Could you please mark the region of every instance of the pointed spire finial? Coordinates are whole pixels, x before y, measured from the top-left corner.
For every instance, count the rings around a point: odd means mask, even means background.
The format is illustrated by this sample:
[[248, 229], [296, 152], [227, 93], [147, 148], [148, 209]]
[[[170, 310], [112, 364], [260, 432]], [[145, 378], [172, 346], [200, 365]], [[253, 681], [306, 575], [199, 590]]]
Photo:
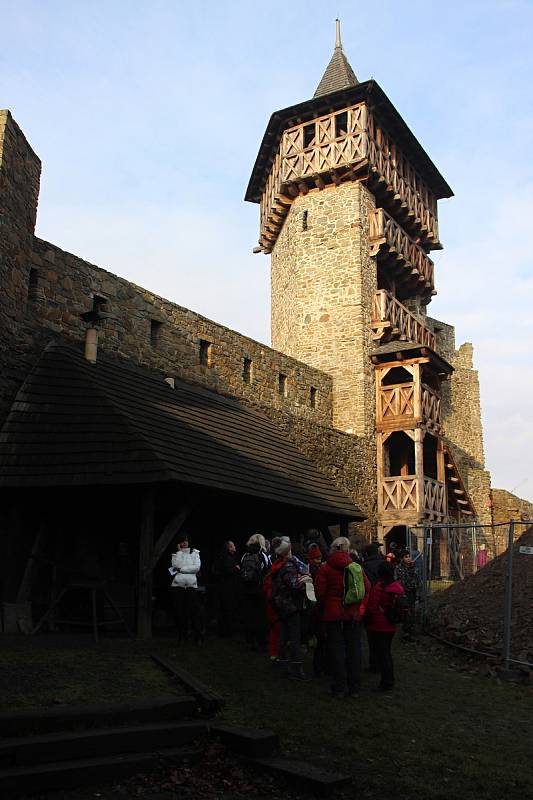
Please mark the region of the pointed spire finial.
[[337, 49], [341, 49], [342, 51], [342, 46], [340, 28], [340, 21], [338, 17], [336, 20], [336, 35], [335, 48]]
[[337, 17], [336, 22], [336, 35], [335, 48], [330, 62], [315, 92], [314, 97], [322, 96], [337, 91], [358, 85], [358, 80], [343, 51], [341, 39], [340, 25], [340, 21]]

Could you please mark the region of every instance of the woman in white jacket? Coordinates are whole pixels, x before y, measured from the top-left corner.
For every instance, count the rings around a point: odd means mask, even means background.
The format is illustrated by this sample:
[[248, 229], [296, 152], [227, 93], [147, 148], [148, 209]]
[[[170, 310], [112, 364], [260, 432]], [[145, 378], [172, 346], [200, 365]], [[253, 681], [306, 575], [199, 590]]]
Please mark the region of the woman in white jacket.
[[188, 537], [184, 535], [178, 539], [176, 552], [172, 554], [170, 572], [173, 578], [171, 586], [174, 600], [173, 604], [176, 615], [179, 640], [187, 640], [191, 631], [196, 642], [200, 641], [202, 634], [199, 613], [197, 593], [198, 586], [197, 575], [201, 567], [200, 551], [189, 547]]

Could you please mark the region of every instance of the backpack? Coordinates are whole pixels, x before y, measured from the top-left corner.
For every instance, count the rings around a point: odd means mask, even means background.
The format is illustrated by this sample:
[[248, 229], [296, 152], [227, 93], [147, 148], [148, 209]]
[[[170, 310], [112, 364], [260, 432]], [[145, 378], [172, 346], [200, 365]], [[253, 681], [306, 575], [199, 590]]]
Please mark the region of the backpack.
[[345, 567], [344, 572], [344, 587], [343, 606], [358, 604], [365, 598], [365, 587], [362, 567], [354, 561]]
[[300, 610], [293, 591], [283, 582], [282, 575], [284, 567], [272, 575], [272, 602], [281, 620], [284, 619]]
[[249, 586], [259, 586], [261, 583], [262, 574], [264, 566], [264, 561], [260, 553], [245, 553], [241, 562], [240, 575], [242, 582]]
[[389, 595], [389, 599], [384, 608], [383, 612], [387, 620], [392, 624], [402, 624], [406, 622], [410, 615], [410, 608], [406, 597], [402, 595], [393, 594]]

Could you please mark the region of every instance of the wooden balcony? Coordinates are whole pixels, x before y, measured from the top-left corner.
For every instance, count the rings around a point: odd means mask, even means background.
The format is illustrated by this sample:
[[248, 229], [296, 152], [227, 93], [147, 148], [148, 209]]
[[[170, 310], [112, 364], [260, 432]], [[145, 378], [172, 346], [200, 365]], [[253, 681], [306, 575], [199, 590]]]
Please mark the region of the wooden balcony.
[[401, 303], [386, 290], [377, 290], [374, 295], [372, 314], [372, 320], [373, 338], [380, 343], [394, 339], [407, 340], [417, 344], [435, 349], [436, 345], [436, 337], [426, 326]]
[[390, 430], [406, 428], [412, 428], [414, 424], [421, 422], [425, 424], [430, 431], [439, 432], [441, 427], [441, 399], [434, 390], [424, 384], [421, 387], [421, 397], [417, 398], [417, 391], [414, 383], [403, 383], [378, 388], [376, 423], [378, 430]]
[[421, 242], [427, 250], [440, 248], [437, 217], [437, 200], [426, 184], [363, 102], [285, 131], [261, 199], [261, 221], [260, 244], [267, 253], [271, 251], [293, 198], [315, 188], [322, 189], [329, 184], [337, 184], [349, 180], [365, 180], [373, 193], [410, 235]]
[[398, 477], [382, 477], [379, 482], [379, 512], [383, 519], [409, 520], [414, 522], [424, 517], [429, 518], [442, 517], [446, 516], [446, 501], [445, 484], [427, 477], [420, 480], [414, 475]]
[[401, 226], [382, 208], [378, 208], [370, 217], [370, 239], [372, 256], [378, 256], [379, 262], [384, 262], [387, 269], [391, 271], [397, 283], [407, 286], [411, 292], [418, 292], [425, 296], [435, 294], [434, 283], [434, 266], [433, 262], [422, 248], [410, 239]]

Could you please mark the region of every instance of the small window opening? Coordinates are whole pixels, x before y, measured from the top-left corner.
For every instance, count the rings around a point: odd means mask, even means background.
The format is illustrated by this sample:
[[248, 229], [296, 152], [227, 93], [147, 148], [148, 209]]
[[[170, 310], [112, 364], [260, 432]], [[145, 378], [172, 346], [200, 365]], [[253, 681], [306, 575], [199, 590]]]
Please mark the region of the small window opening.
[[302, 230], [304, 231], [308, 230], [308, 210], [304, 210], [302, 213]]
[[391, 369], [383, 379], [381, 383], [382, 386], [389, 386], [406, 383], [413, 383], [413, 375], [403, 367], [395, 367]]
[[160, 336], [163, 323], [157, 320], [150, 320], [150, 343], [153, 348], [157, 348], [160, 342]]
[[243, 361], [243, 370], [242, 375], [244, 383], [251, 385], [252, 381], [252, 360], [244, 356]]
[[315, 409], [317, 406], [317, 399], [318, 391], [316, 387], [312, 386], [310, 388], [310, 404], [311, 408]]
[[28, 300], [32, 301], [37, 299], [38, 295], [39, 281], [39, 272], [37, 268], [30, 268], [28, 283]]
[[199, 348], [199, 358], [200, 364], [204, 366], [211, 367], [212, 365], [212, 343], [208, 340], [200, 339]]
[[424, 474], [427, 477], [438, 481], [438, 466], [437, 455], [438, 447], [436, 438], [426, 432], [423, 442], [423, 452]]
[[285, 397], [287, 396], [287, 376], [282, 373], [278, 373], [278, 391], [280, 396]]
[[346, 111], [335, 116], [335, 137], [337, 138], [346, 135], [348, 130], [348, 115]]
[[93, 305], [92, 310], [96, 313], [105, 311], [105, 308], [107, 304], [107, 298], [105, 298], [96, 294], [93, 294]]
[[308, 148], [314, 143], [315, 137], [315, 123], [310, 123], [312, 124], [305, 125], [303, 129], [303, 145], [304, 149]]

